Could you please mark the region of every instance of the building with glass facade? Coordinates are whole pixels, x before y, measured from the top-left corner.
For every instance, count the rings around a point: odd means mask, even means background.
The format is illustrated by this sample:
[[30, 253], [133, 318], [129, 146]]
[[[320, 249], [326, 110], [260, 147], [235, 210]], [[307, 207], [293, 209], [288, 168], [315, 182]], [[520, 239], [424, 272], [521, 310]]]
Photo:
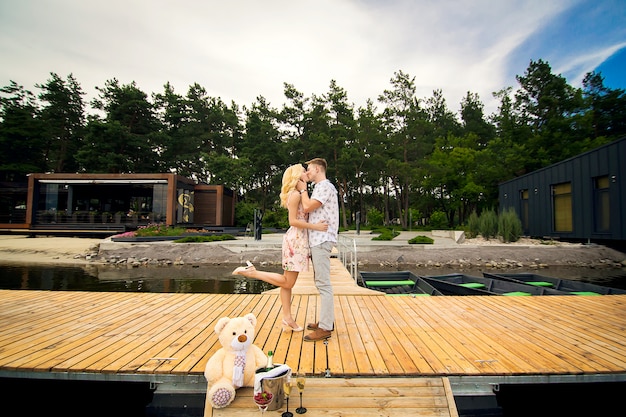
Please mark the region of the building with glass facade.
[[10, 211], [12, 215], [0, 220], [0, 228], [29, 229], [74, 228], [108, 230], [126, 230], [149, 224], [201, 226], [234, 226], [234, 193], [225, 187], [196, 183], [192, 180], [175, 174], [29, 174], [24, 196], [12, 193], [10, 205], [17, 204], [21, 208]]

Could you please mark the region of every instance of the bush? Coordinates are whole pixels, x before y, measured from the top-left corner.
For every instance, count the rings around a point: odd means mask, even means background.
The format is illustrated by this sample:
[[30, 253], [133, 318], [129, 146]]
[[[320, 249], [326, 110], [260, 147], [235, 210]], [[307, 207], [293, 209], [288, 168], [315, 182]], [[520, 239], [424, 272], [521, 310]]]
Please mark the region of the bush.
[[507, 210], [499, 215], [498, 224], [498, 233], [501, 237], [504, 242], [514, 242], [518, 240], [521, 236], [523, 231], [521, 221], [518, 217], [513, 207], [509, 207]]
[[372, 240], [383, 241], [388, 241], [392, 240], [400, 234], [401, 233], [394, 230], [383, 228], [381, 228], [376, 230], [376, 232], [380, 233], [379, 236], [372, 238]]
[[236, 238], [229, 234], [224, 234], [220, 235], [196, 236], [189, 236], [173, 241], [176, 243], [198, 243], [218, 241], [232, 240], [236, 240]]
[[410, 244], [433, 244], [434, 240], [433, 239], [426, 236], [420, 235], [419, 235], [407, 241]]
[[367, 211], [367, 224], [371, 227], [373, 228], [377, 226], [382, 226], [383, 224], [383, 217], [384, 219], [383, 213], [376, 209], [377, 208], [373, 208]]
[[259, 205], [242, 201], [235, 204], [235, 225], [239, 227], [245, 227], [249, 224], [252, 224], [254, 221], [254, 210]]
[[436, 211], [431, 214], [429, 221], [429, 224], [432, 229], [445, 229], [449, 226], [448, 225], [447, 217], [445, 213], [440, 211]]
[[480, 233], [482, 237], [488, 240], [497, 236], [498, 230], [498, 217], [494, 210], [490, 209], [482, 213], [480, 217]]
[[178, 236], [184, 234], [188, 229], [181, 227], [170, 227], [164, 224], [154, 224], [152, 225], [148, 225], [144, 227], [139, 227], [135, 232], [135, 236], [141, 237], [162, 236]]
[[470, 214], [470, 215], [468, 219], [468, 227], [466, 231], [467, 237], [470, 238], [475, 238], [480, 232], [480, 220], [478, 215], [475, 210]]

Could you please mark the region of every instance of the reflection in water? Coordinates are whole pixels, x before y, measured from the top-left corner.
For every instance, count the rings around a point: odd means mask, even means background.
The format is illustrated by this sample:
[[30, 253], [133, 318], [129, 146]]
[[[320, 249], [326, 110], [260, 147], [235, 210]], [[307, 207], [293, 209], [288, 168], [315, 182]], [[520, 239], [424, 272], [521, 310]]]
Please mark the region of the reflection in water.
[[0, 289], [61, 290], [77, 291], [114, 292], [190, 293], [204, 293], [227, 294], [235, 293], [258, 294], [275, 287], [262, 281], [231, 275], [233, 267], [188, 267], [190, 266], [125, 268], [97, 265], [82, 267], [27, 265], [0, 265]]
[[[106, 265], [87, 265], [82, 267], [0, 264], [0, 289], [61, 290], [106, 292], [201, 293], [228, 294], [258, 294], [275, 287], [262, 281], [231, 275], [233, 266], [203, 266], [199, 267], [185, 266], [153, 267], [117, 267]], [[538, 270], [509, 269], [499, 269], [498, 272], [531, 272], [554, 277], [584, 281], [612, 287], [626, 289], [626, 270], [611, 268], [552, 267]], [[449, 268], [416, 268], [410, 265], [404, 265], [393, 268], [373, 265], [360, 267], [364, 271], [410, 270], [419, 275], [440, 275], [452, 273], [463, 273], [469, 275], [482, 276], [482, 271], [494, 272], [494, 269], [476, 268], [457, 270]], [[263, 268], [280, 273], [280, 267], [267, 268]]]

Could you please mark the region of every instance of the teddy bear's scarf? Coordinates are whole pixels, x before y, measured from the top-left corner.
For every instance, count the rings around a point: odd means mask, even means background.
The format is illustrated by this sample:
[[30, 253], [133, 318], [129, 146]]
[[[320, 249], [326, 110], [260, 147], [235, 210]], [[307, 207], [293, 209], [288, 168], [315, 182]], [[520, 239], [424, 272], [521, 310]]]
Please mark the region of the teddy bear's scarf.
[[233, 382], [233, 386], [237, 388], [242, 387], [244, 383], [244, 370], [246, 362], [246, 353], [243, 351], [238, 351], [235, 356], [234, 363], [232, 380]]

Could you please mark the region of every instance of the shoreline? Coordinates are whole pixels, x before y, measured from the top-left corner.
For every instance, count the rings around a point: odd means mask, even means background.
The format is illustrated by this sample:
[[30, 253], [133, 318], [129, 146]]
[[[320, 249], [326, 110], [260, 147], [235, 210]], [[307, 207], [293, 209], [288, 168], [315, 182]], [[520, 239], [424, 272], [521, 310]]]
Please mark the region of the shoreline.
[[[0, 263], [38, 264], [87, 266], [91, 265], [160, 266], [177, 265], [212, 266], [242, 264], [247, 260], [263, 265], [280, 265], [282, 234], [263, 235], [259, 242], [246, 237], [235, 240], [206, 243], [174, 243], [170, 241], [128, 243], [124, 242], [112, 242], [109, 238], [39, 237], [0, 235]], [[419, 232], [404, 232], [393, 241], [371, 241], [371, 235], [345, 234], [356, 242], [358, 265], [390, 266], [413, 265], [419, 267], [521, 267], [538, 268], [550, 266], [595, 267], [626, 268], [626, 254], [602, 245], [589, 245], [555, 242], [544, 244], [537, 240], [523, 239], [515, 243], [506, 244], [491, 240], [469, 239], [459, 244], [450, 239], [435, 239], [434, 245], [411, 245], [406, 242]]]

